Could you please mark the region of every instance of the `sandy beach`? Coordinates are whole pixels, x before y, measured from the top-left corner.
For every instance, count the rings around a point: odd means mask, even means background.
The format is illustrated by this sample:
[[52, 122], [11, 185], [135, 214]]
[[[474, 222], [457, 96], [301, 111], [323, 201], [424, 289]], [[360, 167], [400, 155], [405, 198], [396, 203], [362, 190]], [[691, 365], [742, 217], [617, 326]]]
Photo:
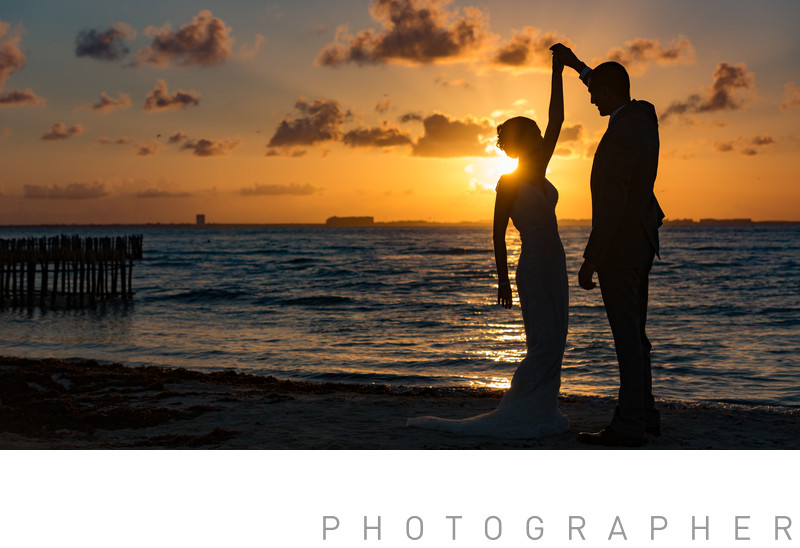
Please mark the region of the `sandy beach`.
[[[0, 357], [0, 449], [176, 449], [180, 448], [231, 449], [592, 449], [575, 441], [576, 432], [601, 429], [611, 416], [614, 399], [562, 394], [562, 410], [570, 419], [569, 433], [532, 440], [507, 440], [485, 437], [467, 437], [404, 426], [408, 417], [427, 415], [461, 418], [494, 409], [503, 392], [419, 389], [397, 393], [386, 386], [295, 382], [228, 371], [210, 373], [154, 367], [127, 367], [121, 364], [102, 364], [92, 361], [70, 362], [49, 359], [39, 360]], [[800, 449], [800, 409], [780, 407], [754, 407], [724, 404], [660, 401], [663, 436], [651, 439], [642, 450], [667, 449]]]

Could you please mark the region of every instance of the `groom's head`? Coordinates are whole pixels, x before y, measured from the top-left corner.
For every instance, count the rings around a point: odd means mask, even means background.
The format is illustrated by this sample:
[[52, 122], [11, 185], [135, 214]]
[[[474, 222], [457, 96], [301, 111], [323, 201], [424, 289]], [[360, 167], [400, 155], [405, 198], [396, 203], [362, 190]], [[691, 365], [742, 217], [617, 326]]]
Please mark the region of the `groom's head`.
[[600, 64], [590, 72], [588, 79], [588, 88], [591, 98], [591, 102], [597, 106], [601, 116], [609, 115], [621, 106], [630, 102], [630, 79], [626, 70], [621, 64], [612, 61]]

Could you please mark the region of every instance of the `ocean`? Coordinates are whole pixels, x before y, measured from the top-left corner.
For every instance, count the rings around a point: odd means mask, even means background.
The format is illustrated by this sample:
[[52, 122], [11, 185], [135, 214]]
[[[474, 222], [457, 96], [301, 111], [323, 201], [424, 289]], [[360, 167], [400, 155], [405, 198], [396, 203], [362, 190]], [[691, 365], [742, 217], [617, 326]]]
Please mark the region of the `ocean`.
[[[496, 284], [490, 228], [461, 226], [287, 227], [209, 227], [0, 228], [0, 239], [59, 235], [112, 236], [139, 233], [144, 235], [144, 259], [136, 262], [133, 273], [134, 301], [104, 303], [91, 310], [0, 309], [0, 355], [38, 358], [81, 359], [197, 369], [207, 371], [228, 369], [295, 380], [386, 384], [395, 387], [506, 387], [525, 351], [521, 314], [517, 304], [509, 311], [496, 305]], [[654, 393], [661, 398], [697, 402], [721, 402], [800, 407], [800, 225], [757, 225], [667, 225], [661, 229], [663, 253], [652, 270], [648, 330], [653, 346]], [[618, 386], [616, 357], [599, 290], [588, 292], [577, 287], [577, 273], [589, 227], [561, 226], [570, 279], [570, 325], [562, 376], [562, 393], [615, 396]], [[519, 236], [510, 227], [508, 241], [512, 266], [519, 252]]]

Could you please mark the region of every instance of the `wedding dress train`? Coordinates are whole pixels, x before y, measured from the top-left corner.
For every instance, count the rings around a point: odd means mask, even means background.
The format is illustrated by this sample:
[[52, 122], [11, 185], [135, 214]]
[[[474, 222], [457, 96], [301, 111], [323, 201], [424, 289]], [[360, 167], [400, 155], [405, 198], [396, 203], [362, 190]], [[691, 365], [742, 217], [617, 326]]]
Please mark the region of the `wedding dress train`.
[[494, 411], [464, 419], [449, 419], [427, 416], [408, 419], [407, 425], [471, 435], [488, 435], [507, 438], [534, 438], [563, 432], [568, 429], [568, 419], [558, 408], [561, 366], [566, 341], [568, 320], [568, 289], [565, 254], [558, 232], [555, 210], [559, 192], [546, 180], [543, 190], [524, 182], [520, 183], [511, 212], [511, 220], [520, 233], [521, 251], [516, 273], [516, 281], [525, 328], [527, 355], [520, 363], [513, 377], [509, 388]]

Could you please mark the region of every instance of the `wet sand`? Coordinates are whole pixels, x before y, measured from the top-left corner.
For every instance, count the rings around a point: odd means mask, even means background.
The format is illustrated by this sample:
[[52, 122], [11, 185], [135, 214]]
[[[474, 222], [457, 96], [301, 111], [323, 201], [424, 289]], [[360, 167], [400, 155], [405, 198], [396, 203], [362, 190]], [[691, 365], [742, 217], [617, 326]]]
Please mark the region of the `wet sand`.
[[[0, 449], [378, 449], [565, 449], [597, 450], [575, 441], [576, 432], [597, 430], [606, 425], [613, 411], [614, 399], [562, 394], [561, 409], [570, 419], [570, 432], [540, 439], [508, 440], [485, 437], [468, 437], [404, 426], [407, 418], [427, 414], [459, 419], [494, 409], [503, 391], [418, 389], [399, 392], [384, 386], [295, 382], [228, 371], [205, 373], [189, 370], [102, 364], [92, 361], [71, 362], [0, 357]], [[724, 404], [660, 401], [663, 435], [637, 450], [671, 449], [800, 449], [800, 408], [756, 407]]]

